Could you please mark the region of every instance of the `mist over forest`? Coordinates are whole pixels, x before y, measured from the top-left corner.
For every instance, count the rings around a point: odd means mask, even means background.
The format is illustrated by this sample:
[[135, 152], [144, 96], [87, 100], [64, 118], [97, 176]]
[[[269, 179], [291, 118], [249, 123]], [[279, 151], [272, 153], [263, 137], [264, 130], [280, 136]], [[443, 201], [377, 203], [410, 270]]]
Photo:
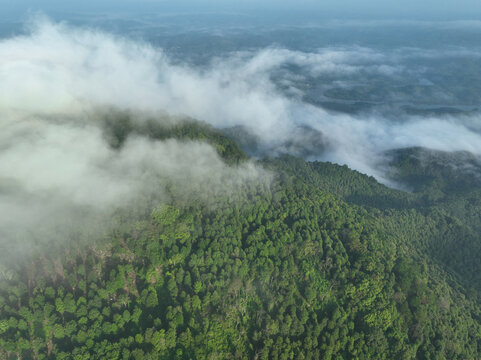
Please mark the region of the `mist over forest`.
[[477, 359], [481, 348], [481, 269], [478, 260], [481, 249], [481, 67], [481, 21], [474, 17], [418, 17], [411, 19], [376, 16], [343, 17], [273, 14], [262, 17], [247, 10], [146, 12], [74, 11], [52, 3], [42, 11], [6, 11], [0, 29], [0, 358], [11, 359], [304, 358]]
[[[48, 114], [77, 112], [86, 107], [104, 106], [141, 111], [162, 111], [173, 115], [190, 117], [224, 129], [241, 126], [258, 144], [260, 155], [296, 152], [296, 147], [285, 144], [310, 144], [301, 137], [310, 133], [296, 130], [307, 127], [321, 134], [312, 151], [305, 149], [311, 159], [321, 159], [343, 164], [386, 182], [383, 169], [384, 153], [392, 149], [419, 146], [441, 151], [467, 151], [480, 155], [478, 107], [480, 91], [476, 65], [481, 55], [481, 49], [471, 46], [460, 46], [456, 38], [441, 47], [431, 43], [429, 49], [421, 44], [413, 46], [408, 42], [414, 27], [422, 33], [472, 33], [474, 24], [449, 24], [458, 30], [449, 30], [449, 25], [396, 24], [386, 26], [394, 32], [399, 26], [408, 43], [393, 47], [387, 38], [375, 47], [355, 41], [350, 44], [307, 44], [290, 48], [282, 33], [292, 34], [292, 38], [301, 37], [302, 33], [347, 32], [342, 25], [328, 24], [317, 28], [269, 29], [257, 39], [250, 39], [249, 33], [259, 29], [205, 29], [199, 33], [163, 34], [163, 39], [148, 38], [151, 30], [141, 28], [142, 36], [136, 34], [137, 22], [127, 23], [124, 35], [114, 35], [94, 27], [76, 27], [38, 17], [25, 24], [27, 33], [3, 40], [1, 48], [4, 71], [2, 86], [2, 111], [11, 110]], [[384, 25], [375, 23], [368, 26], [368, 32]], [[221, 44], [211, 50], [212, 42]], [[355, 30], [357, 24], [346, 24]]]

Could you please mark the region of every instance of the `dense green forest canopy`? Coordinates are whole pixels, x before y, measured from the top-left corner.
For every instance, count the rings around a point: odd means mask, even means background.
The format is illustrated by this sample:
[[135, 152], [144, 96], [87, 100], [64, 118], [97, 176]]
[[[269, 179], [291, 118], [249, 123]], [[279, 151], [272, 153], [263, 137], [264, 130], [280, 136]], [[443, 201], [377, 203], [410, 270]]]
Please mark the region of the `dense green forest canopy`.
[[[479, 234], [481, 196], [476, 175], [477, 159], [471, 159], [468, 173], [446, 164], [445, 156], [454, 162], [467, 154], [448, 155], [417, 148], [400, 150], [392, 154], [392, 178], [405, 184], [411, 191], [395, 190], [380, 184], [373, 178], [339, 165], [323, 162], [309, 162], [289, 155], [259, 160], [258, 164], [274, 175], [271, 182], [247, 182], [228, 195], [202, 194], [210, 199], [209, 203], [194, 198], [189, 201], [176, 201], [176, 187], [171, 185], [172, 200], [167, 203], [140, 202], [117, 212], [107, 233], [94, 239], [67, 239], [48, 248], [38, 247], [33, 254], [17, 265], [2, 269], [0, 284], [0, 359], [235, 359], [479, 359], [481, 355], [481, 265], [478, 260], [481, 250]], [[222, 132], [191, 120], [169, 127], [158, 126], [153, 119], [136, 128], [130, 123], [128, 113], [105, 118], [105, 135], [112, 147], [121, 147], [124, 140], [134, 132], [156, 139], [200, 140], [212, 144], [227, 164], [233, 167], [249, 159], [239, 146]], [[205, 187], [202, 192], [212, 192], [213, 188]]]

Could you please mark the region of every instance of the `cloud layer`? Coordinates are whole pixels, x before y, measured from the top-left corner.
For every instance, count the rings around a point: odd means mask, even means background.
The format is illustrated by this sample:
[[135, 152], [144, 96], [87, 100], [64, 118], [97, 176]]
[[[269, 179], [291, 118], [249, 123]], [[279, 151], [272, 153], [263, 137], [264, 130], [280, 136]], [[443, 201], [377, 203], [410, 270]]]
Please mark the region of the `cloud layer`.
[[[251, 52], [232, 53], [225, 57], [213, 59], [208, 66], [198, 67], [169, 59], [162, 51], [148, 44], [131, 41], [95, 30], [72, 28], [64, 24], [55, 24], [45, 20], [35, 20], [28, 35], [0, 41], [0, 109], [5, 113], [48, 115], [71, 115], [88, 108], [103, 106], [146, 111], [165, 111], [171, 114], [189, 116], [223, 128], [240, 125], [249, 128], [268, 147], [273, 148], [290, 140], [297, 127], [307, 125], [322, 132], [330, 140], [332, 159], [371, 174], [377, 174], [371, 163], [372, 154], [393, 148], [409, 146], [427, 146], [442, 150], [465, 150], [480, 153], [478, 130], [473, 130], [478, 118], [442, 118], [410, 117], [396, 122], [377, 115], [353, 116], [334, 114], [302, 102], [303, 90], [292, 87], [299, 81], [305, 81], [305, 76], [369, 74], [384, 76], [403, 76], [416, 69], [406, 69], [401, 60], [408, 58], [439, 58], [463, 56], [480, 56], [481, 52], [455, 49], [439, 51], [408, 48], [385, 52], [360, 47], [338, 48], [327, 48], [311, 53], [274, 48]], [[280, 85], [290, 87], [294, 96], [287, 96], [279, 89]], [[293, 66], [300, 69], [296, 74], [285, 70]], [[320, 158], [330, 159], [326, 154], [319, 154]]]
[[[260, 171], [249, 164], [237, 169], [227, 168], [210, 145], [194, 142], [156, 141], [140, 136], [131, 136], [120, 149], [114, 149], [106, 142], [97, 108], [107, 108], [152, 113], [165, 112], [171, 116], [187, 116], [207, 122], [219, 128], [240, 126], [257, 139], [265, 153], [274, 154], [286, 152], [344, 164], [384, 181], [384, 151], [401, 147], [420, 146], [449, 151], [465, 150], [481, 156], [481, 137], [478, 117], [409, 117], [393, 120], [375, 113], [356, 116], [332, 113], [303, 101], [304, 90], [296, 85], [311, 77], [362, 74], [390, 77], [403, 76], [409, 71], [399, 59], [414, 57], [428, 58], [460, 55], [455, 51], [440, 53], [408, 49], [384, 53], [360, 47], [322, 49], [309, 53], [269, 47], [260, 51], [232, 53], [225, 57], [213, 59], [208, 66], [198, 67], [170, 59], [161, 50], [152, 46], [90, 29], [74, 28], [40, 19], [33, 22], [28, 35], [0, 40], [0, 232], [5, 237], [26, 238], [44, 225], [47, 232], [81, 213], [105, 213], [155, 189], [159, 195], [158, 178], [164, 178], [187, 189], [193, 189], [207, 183], [218, 185], [257, 178]], [[479, 53], [473, 50], [467, 55], [479, 57]], [[301, 71], [289, 71], [293, 66]]]
[[108, 228], [108, 219], [117, 209], [136, 206], [143, 201], [149, 206], [170, 201], [173, 195], [179, 201], [193, 200], [211, 202], [206, 196], [227, 196], [251, 181], [268, 180], [268, 175], [249, 162], [233, 167], [226, 165], [212, 146], [202, 142], [170, 139], [161, 141], [145, 136], [139, 131], [132, 131], [122, 144], [114, 144], [105, 123], [108, 115], [113, 122], [122, 109], [129, 109], [128, 115], [132, 128], [140, 127], [149, 119], [156, 119], [157, 125], [167, 128], [184, 120], [154, 110], [159, 109], [159, 67], [163, 56], [147, 46], [138, 45], [100, 33], [70, 29], [47, 23], [36, 23], [31, 35], [0, 42], [0, 221], [0, 268], [6, 259], [17, 259], [18, 254], [25, 254], [39, 246], [64, 240], [74, 235], [84, 237], [97, 237]]

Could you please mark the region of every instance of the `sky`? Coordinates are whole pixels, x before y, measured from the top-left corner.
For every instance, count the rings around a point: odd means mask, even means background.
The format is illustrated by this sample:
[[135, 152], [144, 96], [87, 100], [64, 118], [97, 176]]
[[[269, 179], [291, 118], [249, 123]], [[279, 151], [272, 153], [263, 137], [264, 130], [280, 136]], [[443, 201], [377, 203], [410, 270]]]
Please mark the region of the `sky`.
[[50, 0], [0, 0], [3, 16], [20, 17], [27, 12], [40, 10], [50, 14], [59, 13], [92, 12], [127, 12], [138, 13], [154, 11], [165, 12], [234, 12], [259, 14], [264, 12], [263, 16], [278, 14], [290, 15], [294, 13], [308, 15], [312, 18], [329, 16], [354, 18], [359, 17], [377, 17], [431, 19], [436, 18], [455, 19], [466, 18], [473, 19], [481, 17], [481, 0], [406, 0], [402, 1], [392, 0], [326, 0], [322, 1], [306, 0], [265, 0], [261, 1], [249, 0], [179, 0], [175, 1], [167, 0], [110, 0], [94, 1], [90, 0], [78, 1]]

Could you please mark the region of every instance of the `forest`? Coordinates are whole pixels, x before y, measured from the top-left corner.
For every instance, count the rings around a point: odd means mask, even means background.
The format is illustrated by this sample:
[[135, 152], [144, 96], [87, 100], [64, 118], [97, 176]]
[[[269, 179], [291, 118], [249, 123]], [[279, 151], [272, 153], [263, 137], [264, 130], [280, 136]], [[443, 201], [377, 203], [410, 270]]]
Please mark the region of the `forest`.
[[[222, 131], [192, 120], [167, 128], [148, 123], [141, 129], [130, 129], [128, 119], [107, 120], [112, 148], [119, 147], [134, 130], [155, 139], [199, 140], [211, 144], [229, 167], [235, 167], [246, 161], [252, 161], [273, 175], [270, 181], [247, 181], [227, 195], [206, 184], [188, 200], [179, 195], [175, 183], [169, 184], [170, 201], [157, 204], [142, 197], [129, 208], [119, 209], [110, 220], [112, 224], [106, 233], [95, 238], [73, 236], [61, 242], [35, 248], [27, 258], [0, 269], [0, 359], [7, 359], [306, 359], [481, 359], [481, 238], [481, 192], [477, 175], [478, 161], [465, 153], [440, 153], [421, 148], [398, 149], [391, 154], [391, 179], [404, 184], [410, 191], [392, 189], [348, 167], [325, 162], [310, 162], [289, 155], [255, 160], [248, 157], [237, 143]], [[469, 172], [463, 172], [451, 164], [457, 161], [470, 162]]]

